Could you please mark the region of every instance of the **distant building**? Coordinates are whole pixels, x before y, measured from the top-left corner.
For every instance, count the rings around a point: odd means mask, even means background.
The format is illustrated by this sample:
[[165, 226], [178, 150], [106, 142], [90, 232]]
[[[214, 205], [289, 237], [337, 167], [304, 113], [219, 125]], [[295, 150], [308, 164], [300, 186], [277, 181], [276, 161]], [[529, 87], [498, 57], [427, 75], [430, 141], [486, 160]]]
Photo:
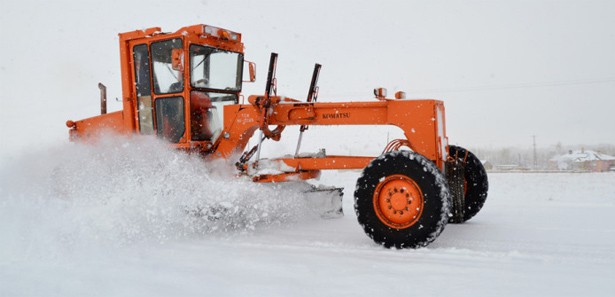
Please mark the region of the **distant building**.
[[615, 168], [615, 157], [589, 150], [582, 149], [579, 151], [570, 151], [566, 154], [553, 157], [549, 161], [549, 168], [555, 170], [587, 171], [598, 172], [602, 172], [612, 170]]

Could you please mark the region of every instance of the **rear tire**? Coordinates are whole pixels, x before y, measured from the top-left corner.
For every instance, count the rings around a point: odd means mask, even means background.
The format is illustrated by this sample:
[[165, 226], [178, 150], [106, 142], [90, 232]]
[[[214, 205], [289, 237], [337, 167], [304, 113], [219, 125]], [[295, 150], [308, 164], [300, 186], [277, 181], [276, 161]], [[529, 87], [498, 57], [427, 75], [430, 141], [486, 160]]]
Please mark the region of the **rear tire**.
[[[481, 209], [486, 201], [488, 189], [488, 179], [486, 171], [479, 159], [472, 153], [461, 147], [451, 145], [449, 147], [449, 151], [451, 158], [456, 156], [463, 161], [467, 151], [467, 157], [465, 161], [464, 170], [465, 190], [464, 188], [465, 197], [463, 200], [464, 204], [463, 219], [460, 223], [466, 222], [476, 215]], [[450, 223], [456, 223], [458, 222], [450, 221]]]
[[378, 243], [390, 248], [414, 248], [423, 247], [434, 241], [443, 230], [449, 218], [450, 196], [446, 179], [434, 163], [419, 154], [408, 151], [395, 151], [383, 155], [373, 160], [364, 170], [362, 176], [358, 179], [355, 194], [355, 210], [359, 222], [368, 236]]

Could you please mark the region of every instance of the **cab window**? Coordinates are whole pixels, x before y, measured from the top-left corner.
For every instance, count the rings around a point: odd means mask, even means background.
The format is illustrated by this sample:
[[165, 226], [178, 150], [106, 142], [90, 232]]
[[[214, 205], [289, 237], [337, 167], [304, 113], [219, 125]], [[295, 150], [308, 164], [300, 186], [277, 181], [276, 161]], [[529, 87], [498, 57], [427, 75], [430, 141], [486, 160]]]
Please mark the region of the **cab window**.
[[182, 64], [173, 64], [173, 57], [177, 58], [177, 54], [182, 48], [182, 43], [181, 39], [174, 39], [152, 43], [151, 47], [152, 57], [154, 90], [155, 94], [164, 94], [181, 92], [184, 86], [183, 81]]
[[171, 142], [178, 143], [183, 136], [185, 131], [184, 112], [184, 105], [182, 97], [168, 97], [164, 98], [159, 98], [155, 100], [156, 119], [157, 127], [157, 134], [161, 137]]
[[224, 106], [236, 103], [238, 97], [234, 94], [227, 94], [221, 93], [193, 91], [191, 94], [190, 106], [191, 118], [191, 139], [194, 141], [201, 141], [205, 140], [215, 142], [219, 136], [222, 130], [224, 123]]
[[135, 83], [137, 99], [138, 104], [137, 108], [139, 124], [139, 130], [141, 134], [154, 134], [154, 127], [152, 109], [151, 82], [149, 56], [148, 48], [146, 44], [135, 45], [133, 49], [133, 54], [135, 78]]
[[210, 47], [195, 45], [190, 45], [190, 58], [191, 84], [193, 87], [227, 91], [241, 91], [241, 84], [243, 64], [243, 57], [241, 54]]

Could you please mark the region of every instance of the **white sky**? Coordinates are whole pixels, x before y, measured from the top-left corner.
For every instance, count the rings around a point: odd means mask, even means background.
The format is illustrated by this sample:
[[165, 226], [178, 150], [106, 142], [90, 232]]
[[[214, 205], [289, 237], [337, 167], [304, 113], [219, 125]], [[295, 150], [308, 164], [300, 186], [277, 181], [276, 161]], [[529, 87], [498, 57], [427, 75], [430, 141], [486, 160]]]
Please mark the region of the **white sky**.
[[[244, 87], [244, 94], [263, 93], [269, 52], [276, 51], [280, 54], [278, 72], [279, 94], [305, 99], [314, 62], [323, 64], [320, 80], [320, 101], [369, 100], [373, 87], [387, 87], [390, 94], [404, 89], [410, 98], [443, 98], [447, 111], [447, 131], [450, 141], [468, 146], [531, 146], [531, 135], [535, 134], [539, 145], [615, 143], [615, 12], [615, 1], [333, 1], [327, 0], [297, 1], [131, 1], [0, 1], [0, 134], [3, 151], [14, 151], [33, 145], [67, 141], [66, 120], [96, 115], [99, 111], [97, 82], [108, 84], [110, 98], [121, 96], [117, 33], [157, 26], [172, 32], [183, 26], [204, 23], [226, 28], [242, 33], [246, 49], [246, 58], [258, 63], [258, 81]], [[110, 110], [119, 110], [120, 104], [112, 101]]]

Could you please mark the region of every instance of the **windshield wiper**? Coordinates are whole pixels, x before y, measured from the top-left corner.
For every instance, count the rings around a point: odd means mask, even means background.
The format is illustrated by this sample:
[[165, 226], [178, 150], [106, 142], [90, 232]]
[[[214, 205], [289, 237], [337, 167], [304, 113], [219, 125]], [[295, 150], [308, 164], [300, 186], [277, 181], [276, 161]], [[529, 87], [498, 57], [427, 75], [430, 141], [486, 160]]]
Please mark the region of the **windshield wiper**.
[[191, 69], [191, 71], [195, 71], [193, 70], [195, 69], [199, 66], [206, 60], [205, 57], [204, 57], [202, 61], [201, 61], [195, 66]]

